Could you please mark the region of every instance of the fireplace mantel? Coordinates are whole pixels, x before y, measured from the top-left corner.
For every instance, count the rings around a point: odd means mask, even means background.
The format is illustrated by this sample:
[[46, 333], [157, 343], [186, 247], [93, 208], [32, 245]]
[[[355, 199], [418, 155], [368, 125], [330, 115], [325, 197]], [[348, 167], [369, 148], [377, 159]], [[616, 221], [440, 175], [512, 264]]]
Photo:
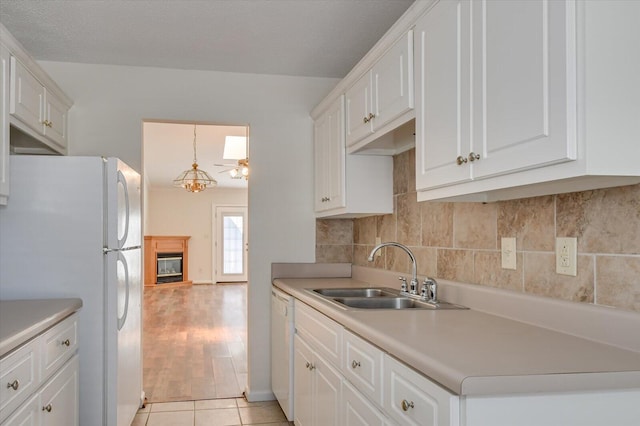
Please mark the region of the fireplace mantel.
[[144, 249], [145, 253], [144, 258], [144, 280], [145, 286], [154, 286], [158, 284], [157, 269], [157, 257], [158, 253], [183, 253], [183, 264], [182, 268], [183, 274], [183, 280], [179, 282], [166, 283], [161, 285], [189, 285], [193, 282], [188, 279], [188, 241], [191, 236], [144, 236]]

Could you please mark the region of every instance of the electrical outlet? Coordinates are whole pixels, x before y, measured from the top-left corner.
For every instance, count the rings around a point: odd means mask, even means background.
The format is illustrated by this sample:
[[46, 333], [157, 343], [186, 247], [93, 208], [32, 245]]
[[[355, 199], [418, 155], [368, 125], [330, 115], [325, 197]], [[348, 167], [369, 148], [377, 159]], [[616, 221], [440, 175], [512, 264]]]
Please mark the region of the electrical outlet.
[[[380, 244], [381, 244], [381, 237], [375, 237], [375, 244], [376, 246]], [[375, 257], [380, 257], [382, 253], [382, 250], [378, 250], [375, 255]]]
[[501, 238], [501, 263], [502, 269], [507, 269], [516, 270], [517, 263], [516, 258], [516, 238]]
[[556, 273], [565, 275], [576, 276], [577, 274], [577, 238], [556, 238]]

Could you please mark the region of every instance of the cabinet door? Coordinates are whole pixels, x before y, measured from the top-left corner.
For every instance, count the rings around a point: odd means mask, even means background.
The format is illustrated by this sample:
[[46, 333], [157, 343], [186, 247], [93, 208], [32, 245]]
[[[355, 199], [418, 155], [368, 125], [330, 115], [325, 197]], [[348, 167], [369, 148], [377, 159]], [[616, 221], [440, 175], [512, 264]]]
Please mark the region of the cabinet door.
[[294, 338], [294, 418], [295, 424], [299, 426], [308, 426], [313, 424], [313, 416], [312, 409], [314, 401], [313, 396], [313, 373], [310, 368], [313, 362], [313, 354], [310, 348], [297, 334]]
[[439, 187], [471, 180], [471, 168], [466, 164], [470, 143], [470, 85], [468, 76], [470, 71], [470, 45], [468, 41], [470, 25], [470, 2], [461, 0], [439, 2], [417, 22], [414, 30], [416, 47], [415, 69], [416, 99], [416, 184], [418, 190]]
[[370, 402], [360, 394], [345, 380], [343, 383], [343, 399], [344, 403], [343, 414], [343, 421], [335, 424], [341, 424], [345, 426], [372, 426], [376, 425], [383, 426], [387, 423], [383, 414]]
[[315, 168], [316, 189], [315, 210], [319, 212], [346, 206], [345, 175], [345, 163], [346, 157], [344, 133], [344, 99], [341, 95], [314, 124]]
[[45, 95], [44, 112], [44, 118], [45, 122], [44, 131], [45, 136], [62, 148], [67, 148], [67, 118], [68, 108], [57, 98], [50, 92], [47, 91]]
[[44, 131], [43, 119], [43, 107], [45, 92], [43, 85], [14, 57], [11, 57], [11, 92], [10, 113], [18, 118], [27, 125], [42, 135]]
[[371, 121], [374, 132], [411, 109], [414, 105], [413, 67], [413, 30], [404, 35], [372, 68], [373, 97], [373, 112], [374, 116]]
[[78, 377], [78, 357], [76, 354], [43, 388], [40, 393], [41, 395], [40, 401], [42, 406], [43, 423], [48, 425], [57, 426], [79, 426], [79, 400]]
[[372, 113], [372, 98], [371, 71], [369, 71], [364, 75], [345, 93], [346, 111], [346, 145], [350, 146], [359, 141], [373, 132], [373, 124], [370, 116]]
[[18, 409], [5, 421], [1, 423], [1, 426], [39, 426], [41, 423], [40, 419], [41, 413], [40, 401], [39, 394], [35, 394]]
[[313, 365], [313, 370], [315, 383], [314, 390], [314, 426], [332, 425], [336, 425], [340, 424], [341, 412], [341, 376], [321, 357], [315, 354]]
[[575, 1], [471, 1], [473, 26], [473, 132], [470, 150], [479, 157], [473, 164], [473, 177], [479, 178], [576, 159], [575, 30]]

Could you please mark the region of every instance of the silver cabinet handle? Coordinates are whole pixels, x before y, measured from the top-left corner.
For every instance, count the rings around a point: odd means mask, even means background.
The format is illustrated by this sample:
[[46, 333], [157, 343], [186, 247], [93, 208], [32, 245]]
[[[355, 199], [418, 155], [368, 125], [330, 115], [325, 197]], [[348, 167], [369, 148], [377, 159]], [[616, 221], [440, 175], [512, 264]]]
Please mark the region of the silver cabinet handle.
[[462, 156], [458, 156], [456, 159], [457, 166], [458, 165], [462, 165], [466, 163], [467, 163], [468, 159]]
[[69, 347], [71, 343], [69, 339], [67, 339], [62, 342], [60, 343], [64, 346], [65, 346]]
[[361, 366], [361, 363], [355, 360], [353, 360], [351, 364], [352, 368], [354, 369]]
[[468, 160], [471, 162], [475, 161], [480, 159], [480, 155], [473, 152], [471, 152], [468, 157]]
[[411, 408], [414, 408], [414, 402], [412, 401], [409, 402], [405, 399], [404, 399], [401, 404], [403, 411], [407, 411]]
[[7, 383], [7, 388], [11, 388], [15, 391], [16, 390], [18, 390], [20, 384], [18, 380], [16, 378], [13, 382], [9, 383]]
[[370, 121], [376, 117], [376, 115], [372, 113], [369, 113], [368, 117], [369, 121]]
[[52, 405], [50, 404], [47, 405], [42, 408], [42, 412], [43, 411], [51, 412], [52, 410]]
[[305, 365], [307, 369], [309, 369], [311, 364], [308, 362], [307, 361]]
[[365, 117], [364, 116], [363, 121], [365, 124], [369, 122], [370, 120], [369, 118]]

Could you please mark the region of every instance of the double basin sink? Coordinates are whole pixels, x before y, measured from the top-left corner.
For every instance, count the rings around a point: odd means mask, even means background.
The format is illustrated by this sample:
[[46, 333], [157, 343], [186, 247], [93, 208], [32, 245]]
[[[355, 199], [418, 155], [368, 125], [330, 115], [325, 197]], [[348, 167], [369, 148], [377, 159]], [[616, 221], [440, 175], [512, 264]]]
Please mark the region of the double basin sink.
[[468, 309], [466, 307], [442, 301], [434, 302], [423, 300], [391, 288], [381, 287], [374, 287], [372, 288], [331, 288], [309, 289], [311, 293], [333, 302], [346, 309], [391, 309], [395, 310], [414, 309], [425, 309], [429, 310], [448, 309]]

